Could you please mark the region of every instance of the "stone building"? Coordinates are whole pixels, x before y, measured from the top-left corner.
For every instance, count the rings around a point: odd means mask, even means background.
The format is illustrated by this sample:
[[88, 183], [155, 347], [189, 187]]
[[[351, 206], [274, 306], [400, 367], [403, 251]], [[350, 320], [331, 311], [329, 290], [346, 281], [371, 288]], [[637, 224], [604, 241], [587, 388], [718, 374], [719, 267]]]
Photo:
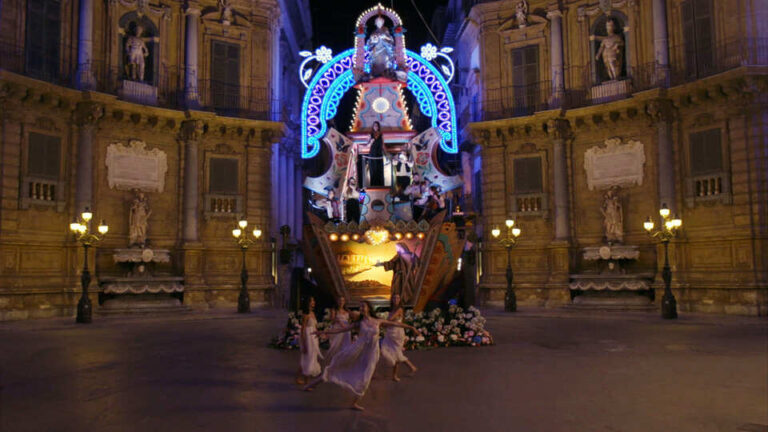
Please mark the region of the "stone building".
[[[90, 294], [97, 314], [101, 304], [124, 293], [183, 295], [183, 304], [196, 308], [234, 304], [240, 282], [240, 252], [230, 233], [242, 216], [265, 233], [247, 253], [251, 302], [269, 302], [274, 285], [274, 259], [269, 234], [287, 215], [271, 212], [273, 149], [283, 138], [285, 111], [278, 100], [298, 99], [294, 89], [285, 94], [284, 40], [298, 28], [311, 33], [305, 19], [283, 11], [303, 8], [306, 0], [292, 0], [155, 2], [143, 0], [92, 1], [16, 0], [0, 4], [0, 257], [0, 320], [72, 314], [79, 295], [82, 249], [66, 227], [87, 207], [94, 213], [94, 222], [105, 219], [110, 231], [90, 252], [89, 261], [95, 272]], [[148, 199], [151, 212], [145, 225], [146, 239], [128, 248], [135, 240], [129, 216], [140, 192]], [[147, 269], [118, 262], [120, 253], [134, 254], [150, 248]], [[143, 284], [128, 280], [137, 273], [151, 282]]]
[[[661, 297], [664, 248], [646, 234], [642, 225], [649, 216], [659, 225], [659, 208], [665, 204], [683, 221], [682, 229], [669, 245], [672, 285], [680, 310], [755, 315], [768, 314], [768, 98], [768, 3], [756, 0], [652, 0], [470, 1], [451, 0], [444, 11], [443, 44], [455, 47], [454, 60], [460, 73], [454, 85], [463, 138], [475, 182], [471, 190], [481, 222], [482, 260], [479, 295], [487, 301], [501, 301], [505, 291], [506, 252], [490, 236], [491, 229], [512, 217], [523, 232], [511, 258], [517, 297], [522, 304], [551, 305], [612, 305], [605, 299], [638, 294], [658, 303]], [[609, 220], [602, 215], [612, 196], [617, 195], [619, 228], [606, 229]]]

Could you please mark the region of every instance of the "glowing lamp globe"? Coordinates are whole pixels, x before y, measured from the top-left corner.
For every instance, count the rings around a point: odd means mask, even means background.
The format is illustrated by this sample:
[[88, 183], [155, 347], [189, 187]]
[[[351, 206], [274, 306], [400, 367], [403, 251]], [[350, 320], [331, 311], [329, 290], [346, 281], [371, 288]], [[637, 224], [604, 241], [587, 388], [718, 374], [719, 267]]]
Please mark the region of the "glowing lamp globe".
[[674, 228], [678, 228], [681, 227], [682, 223], [682, 219], [676, 217], [672, 219], [672, 223]]
[[76, 220], [78, 219], [74, 219], [70, 224], [69, 226], [70, 230], [74, 233], [76, 233], [80, 231], [80, 223]]
[[81, 217], [83, 221], [88, 222], [92, 219], [93, 215], [91, 211], [87, 208], [82, 212]]
[[500, 236], [501, 232], [499, 228], [498, 227], [494, 227], [491, 232], [493, 237], [496, 238]]
[[507, 219], [505, 222], [505, 224], [507, 228], [511, 228], [513, 227], [515, 223], [514, 220], [510, 219]]
[[242, 230], [238, 228], [236, 228], [232, 230], [232, 233], [233, 237], [238, 238], [242, 234]]
[[260, 229], [256, 228], [252, 231], [253, 236], [257, 239], [258, 239], [262, 236], [262, 232]]
[[643, 224], [644, 229], [649, 232], [654, 229], [654, 223], [651, 219], [650, 216]]
[[244, 229], [246, 228], [248, 224], [247, 220], [243, 219], [238, 222], [238, 226], [242, 229]]
[[99, 225], [98, 228], [98, 232], [103, 235], [105, 235], [108, 231], [108, 226], [105, 221], [106, 220], [102, 220]]
[[663, 218], [667, 218], [670, 214], [670, 210], [667, 206], [666, 204], [662, 204], [662, 206], [660, 210], [659, 209], [659, 213]]
[[513, 228], [512, 231], [512, 233], [514, 237], [518, 237], [521, 233], [521, 229], [519, 228]]
[[342, 242], [343, 240], [344, 242], [349, 241], [349, 237], [350, 238], [348, 234], [342, 234], [340, 238]]
[[331, 233], [329, 236], [330, 241], [334, 242], [338, 240], [339, 238], [339, 236], [335, 233]]

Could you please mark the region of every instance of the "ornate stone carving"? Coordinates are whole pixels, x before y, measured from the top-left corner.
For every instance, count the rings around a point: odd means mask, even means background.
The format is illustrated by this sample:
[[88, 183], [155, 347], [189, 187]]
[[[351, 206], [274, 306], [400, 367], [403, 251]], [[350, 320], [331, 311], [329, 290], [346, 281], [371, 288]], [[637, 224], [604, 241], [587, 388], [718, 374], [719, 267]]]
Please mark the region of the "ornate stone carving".
[[518, 27], [525, 27], [527, 23], [527, 18], [529, 11], [529, 6], [527, 0], [520, 0], [516, 5], [515, 19]]
[[179, 139], [184, 142], [191, 141], [199, 141], [202, 137], [204, 133], [205, 125], [203, 121], [199, 119], [193, 119], [191, 120], [187, 120], [182, 122], [179, 134]]
[[570, 139], [574, 136], [571, 128], [570, 123], [567, 119], [561, 118], [552, 118], [547, 123], [547, 132], [553, 139], [560, 140], [565, 140]]
[[95, 126], [104, 115], [104, 109], [102, 105], [98, 103], [90, 101], [79, 102], [76, 107], [73, 114], [75, 123], [79, 126]]
[[490, 142], [490, 131], [486, 129], [471, 129], [471, 136], [473, 141], [482, 145], [488, 146]]
[[613, 186], [625, 186], [642, 185], [644, 176], [643, 169], [645, 161], [644, 147], [642, 143], [631, 139], [624, 145], [620, 137], [606, 139], [603, 147], [595, 146], [587, 150], [584, 157], [584, 168], [586, 173], [588, 188], [592, 190], [609, 188]]
[[124, 190], [138, 189], [144, 191], [163, 192], [165, 175], [167, 171], [167, 158], [166, 153], [157, 148], [150, 150], [145, 149], [146, 143], [139, 140], [130, 140], [127, 146], [120, 143], [114, 143], [108, 146], [106, 158], [107, 176], [109, 187]]
[[667, 99], [655, 99], [648, 102], [646, 106], [646, 112], [652, 122], [672, 122], [674, 119], [674, 107], [671, 100]]
[[151, 210], [149, 206], [149, 202], [143, 192], [137, 191], [131, 206], [129, 216], [129, 246], [139, 246], [143, 248], [146, 244], [147, 237], [148, 219], [151, 214]]
[[617, 242], [621, 243], [624, 239], [623, 226], [623, 208], [620, 197], [618, 195], [618, 186], [613, 186], [608, 189], [603, 198], [603, 202], [600, 209], [604, 219], [603, 223], [606, 240], [610, 243]]

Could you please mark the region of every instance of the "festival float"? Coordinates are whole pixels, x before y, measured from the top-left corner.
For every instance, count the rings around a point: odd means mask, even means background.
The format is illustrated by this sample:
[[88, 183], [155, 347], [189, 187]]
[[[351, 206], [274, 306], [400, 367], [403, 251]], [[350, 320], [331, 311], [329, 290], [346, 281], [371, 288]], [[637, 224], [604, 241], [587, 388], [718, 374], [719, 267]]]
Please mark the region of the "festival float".
[[[455, 155], [458, 151], [454, 102], [448, 84], [454, 76], [454, 66], [448, 55], [453, 48], [424, 45], [418, 53], [406, 49], [404, 24], [396, 12], [380, 4], [360, 14], [355, 26], [354, 47], [335, 55], [326, 46], [300, 53], [304, 57], [299, 73], [307, 89], [303, 102], [301, 129], [301, 154], [304, 159], [321, 158], [328, 168], [321, 175], [305, 178], [304, 187], [312, 192], [315, 207], [327, 208], [327, 219], [310, 212], [303, 243], [305, 258], [322, 293], [335, 299], [344, 295], [352, 305], [364, 299], [380, 304], [387, 303], [392, 292], [400, 294], [404, 303], [419, 313], [431, 302], [446, 303], [450, 297], [446, 290], [455, 278], [460, 257], [466, 241], [463, 219], [454, 215], [446, 222], [447, 209], [440, 197], [462, 186], [461, 176], [447, 174], [440, 166], [440, 152]], [[340, 101], [347, 92], [356, 92], [357, 98], [349, 129], [344, 134], [334, 127], [343, 120], [336, 118]], [[414, 100], [422, 118], [430, 119], [422, 130], [416, 130], [410, 118], [405, 92]], [[431, 193], [435, 195], [431, 202], [423, 196]]]

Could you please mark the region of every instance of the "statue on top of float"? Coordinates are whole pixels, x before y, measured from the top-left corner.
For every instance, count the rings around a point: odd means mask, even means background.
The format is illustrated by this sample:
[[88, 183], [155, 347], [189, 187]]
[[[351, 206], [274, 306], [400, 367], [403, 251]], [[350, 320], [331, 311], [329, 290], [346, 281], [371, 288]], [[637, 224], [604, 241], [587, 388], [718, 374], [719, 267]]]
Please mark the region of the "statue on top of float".
[[[357, 31], [358, 43], [356, 43], [355, 68], [355, 77], [357, 82], [365, 82], [377, 77], [381, 77], [402, 82], [407, 82], [407, 69], [405, 65], [405, 52], [404, 35], [405, 31], [399, 21], [399, 17], [387, 15], [393, 20], [394, 31], [386, 26], [385, 16], [387, 12], [379, 5], [378, 9], [370, 10], [368, 16], [359, 23]], [[371, 17], [371, 13], [376, 13], [374, 22], [376, 27], [366, 37], [365, 25]], [[366, 62], [368, 67], [363, 67]]]

